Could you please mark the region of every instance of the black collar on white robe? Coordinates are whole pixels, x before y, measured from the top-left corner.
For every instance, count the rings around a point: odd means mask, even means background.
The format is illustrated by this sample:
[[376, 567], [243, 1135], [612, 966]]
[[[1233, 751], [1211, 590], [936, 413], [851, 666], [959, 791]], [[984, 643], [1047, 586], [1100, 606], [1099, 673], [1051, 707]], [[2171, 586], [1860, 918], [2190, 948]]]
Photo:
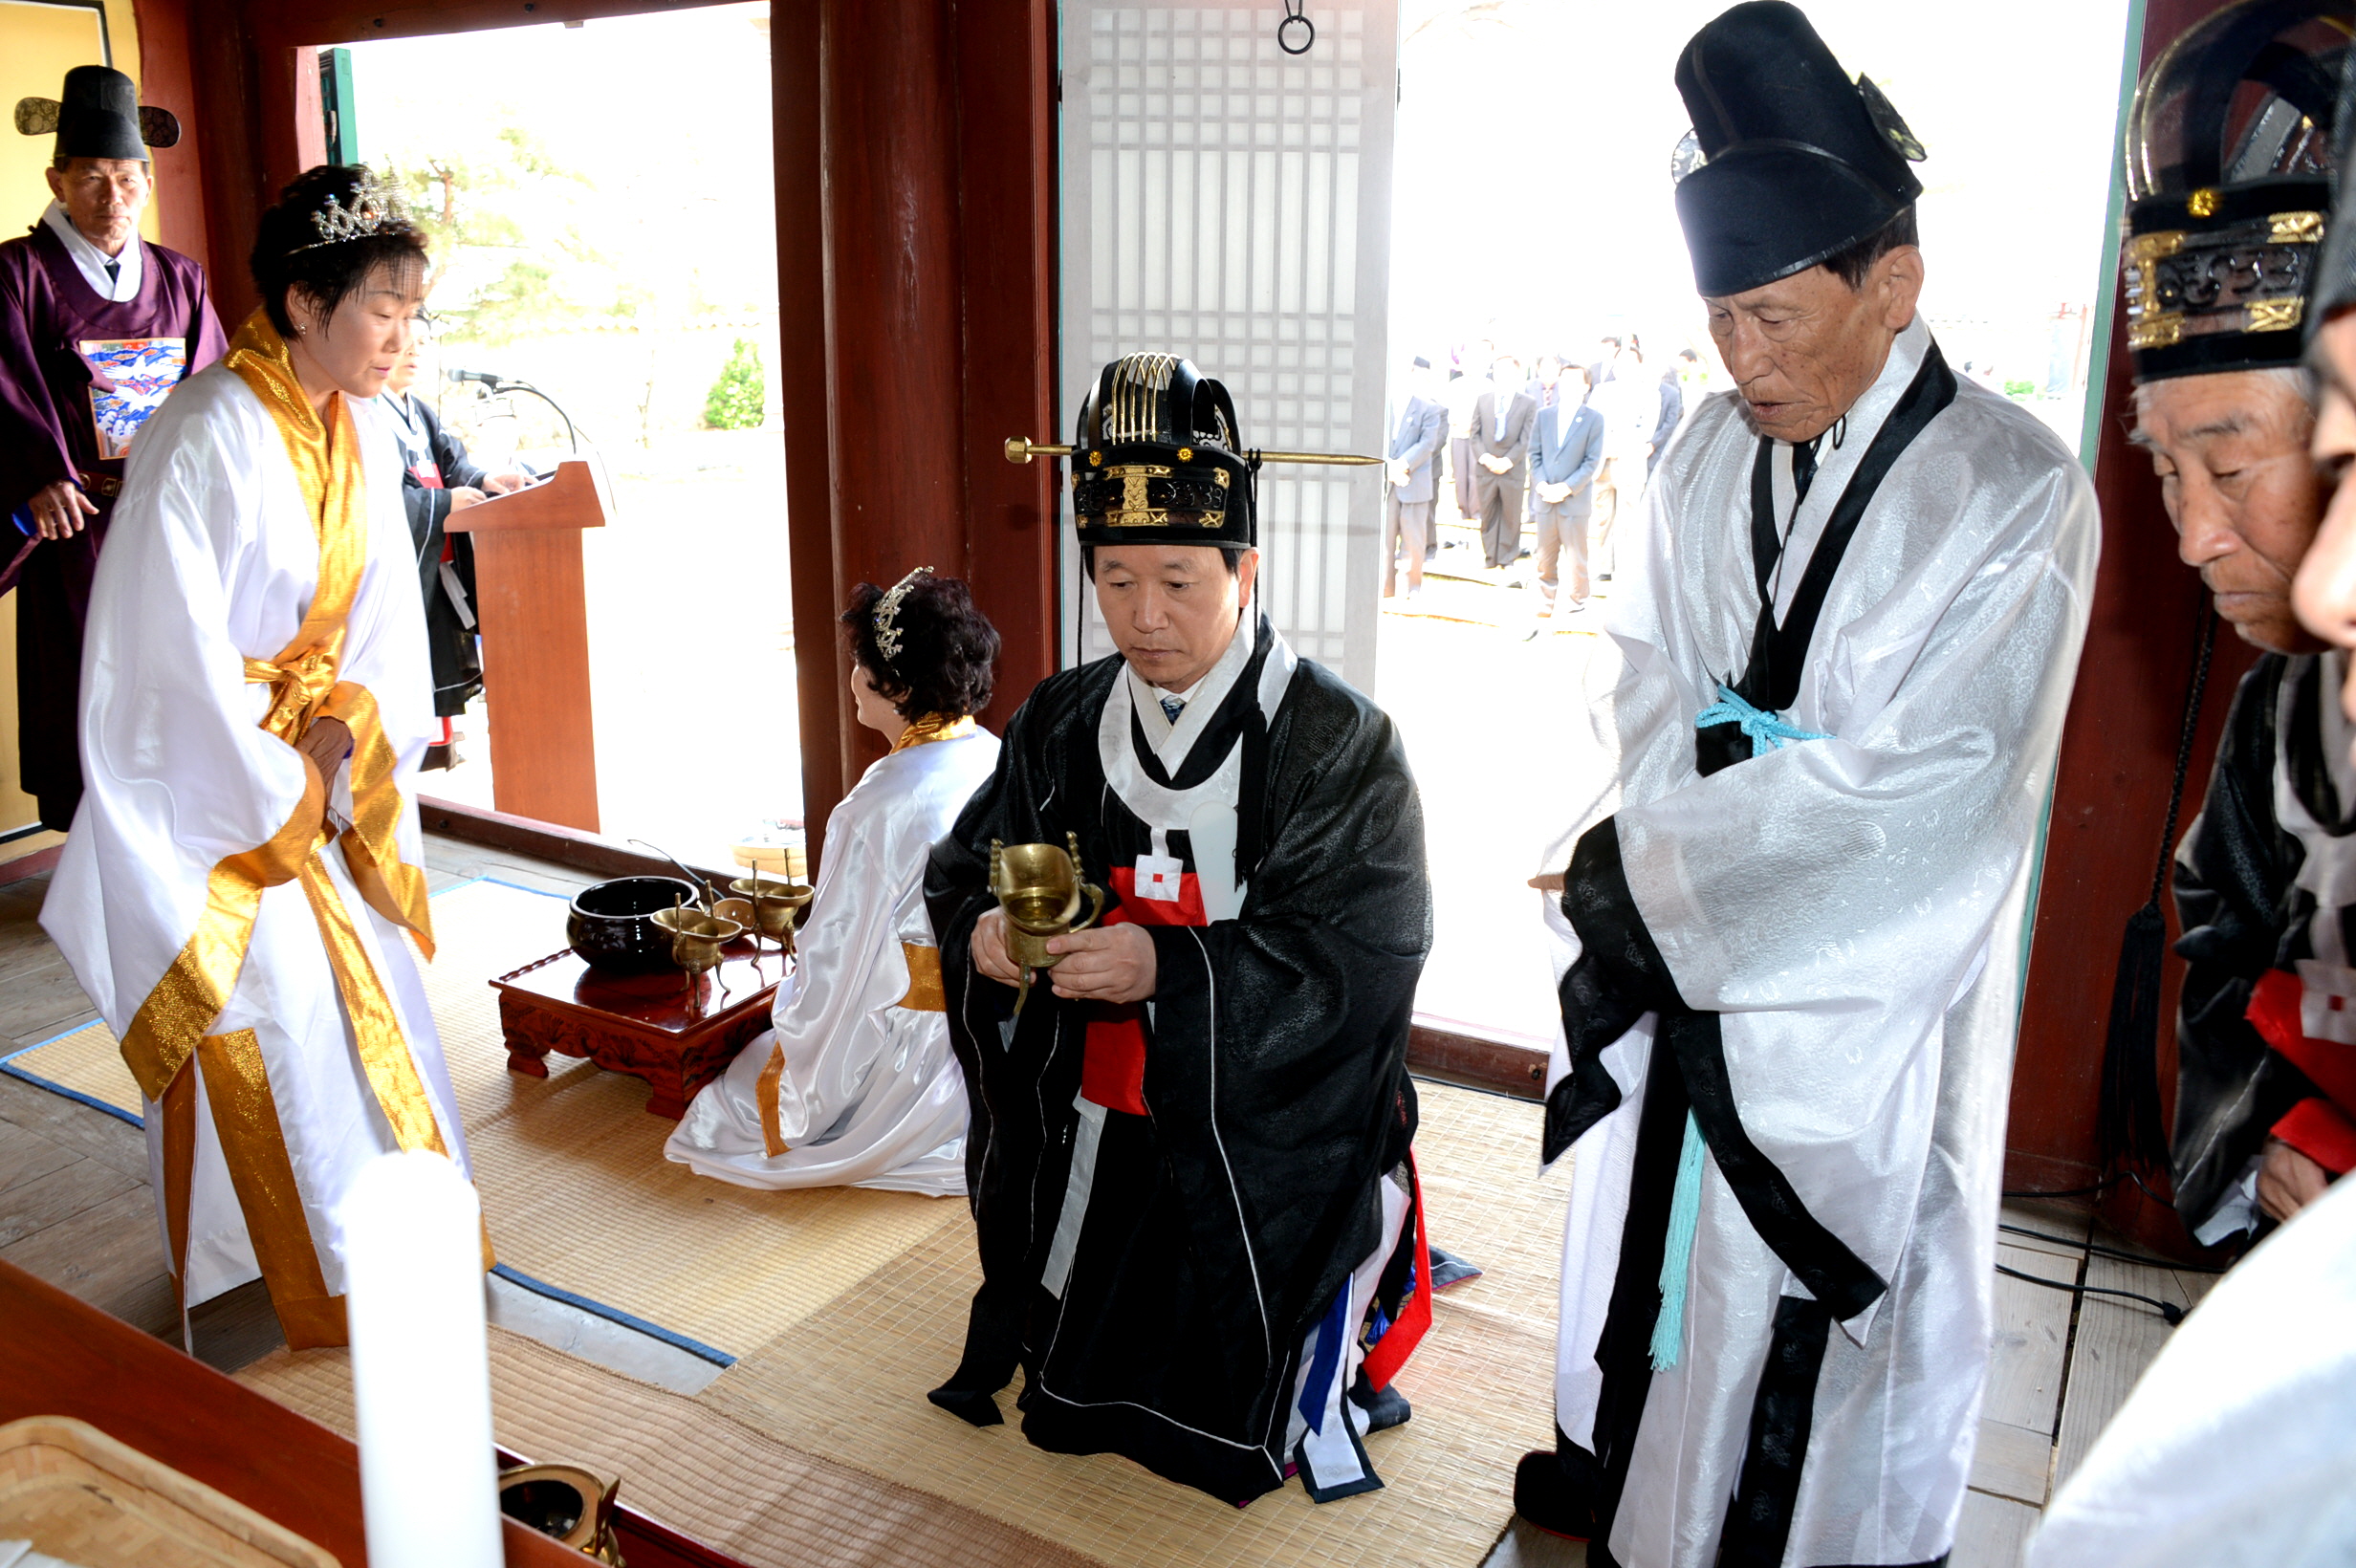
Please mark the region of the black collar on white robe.
[[[1740, 679], [1728, 683], [1754, 708], [1781, 714], [1798, 699], [1806, 655], [1826, 598], [1851, 538], [1879, 488], [1900, 456], [1956, 395], [1957, 383], [1935, 342], [1928, 345], [1921, 367], [1880, 427], [1843, 490], [1815, 546], [1787, 617], [1778, 623], [1772, 584], [1785, 539], [1777, 523], [1772, 483], [1773, 438], [1761, 437], [1752, 475], [1752, 540], [1755, 573], [1761, 599], [1748, 664]], [[1753, 743], [1736, 724], [1730, 721], [1696, 730], [1696, 769], [1706, 776], [1751, 756]]]

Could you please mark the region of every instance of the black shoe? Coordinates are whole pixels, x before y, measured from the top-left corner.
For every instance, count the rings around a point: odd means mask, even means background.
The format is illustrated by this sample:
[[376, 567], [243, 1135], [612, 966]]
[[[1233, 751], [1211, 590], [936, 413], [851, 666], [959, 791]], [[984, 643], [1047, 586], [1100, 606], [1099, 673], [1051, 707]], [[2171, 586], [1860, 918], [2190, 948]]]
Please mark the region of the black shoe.
[[1003, 1424], [1003, 1413], [994, 1397], [989, 1393], [945, 1385], [927, 1393], [929, 1402], [977, 1427]]
[[1613, 580], [1613, 574], [1608, 572], [1598, 573], [1598, 581], [1608, 582]]
[[1435, 1246], [1429, 1248], [1431, 1269], [1432, 1289], [1436, 1293], [1483, 1275], [1484, 1270], [1463, 1257]]
[[1367, 1414], [1368, 1435], [1404, 1425], [1411, 1418], [1412, 1411], [1408, 1401], [1393, 1386], [1374, 1390], [1362, 1368], [1347, 1397]]
[[1525, 1454], [1517, 1465], [1514, 1492], [1515, 1513], [1529, 1524], [1548, 1534], [1578, 1541], [1592, 1541], [1598, 1528], [1593, 1487], [1575, 1482], [1554, 1450], [1535, 1450]]
[[454, 768], [464, 760], [454, 742], [436, 742], [428, 745], [420, 765], [420, 771], [444, 770]]

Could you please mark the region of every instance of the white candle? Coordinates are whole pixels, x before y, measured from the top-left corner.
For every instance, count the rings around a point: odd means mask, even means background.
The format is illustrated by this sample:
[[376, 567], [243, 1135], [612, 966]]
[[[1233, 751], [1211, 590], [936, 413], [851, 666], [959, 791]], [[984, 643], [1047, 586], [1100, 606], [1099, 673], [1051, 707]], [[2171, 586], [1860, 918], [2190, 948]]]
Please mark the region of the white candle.
[[360, 1173], [347, 1199], [348, 1307], [367, 1546], [371, 1568], [501, 1568], [503, 1557], [490, 1399], [479, 1202], [473, 1189], [446, 1157], [423, 1150], [382, 1156]]

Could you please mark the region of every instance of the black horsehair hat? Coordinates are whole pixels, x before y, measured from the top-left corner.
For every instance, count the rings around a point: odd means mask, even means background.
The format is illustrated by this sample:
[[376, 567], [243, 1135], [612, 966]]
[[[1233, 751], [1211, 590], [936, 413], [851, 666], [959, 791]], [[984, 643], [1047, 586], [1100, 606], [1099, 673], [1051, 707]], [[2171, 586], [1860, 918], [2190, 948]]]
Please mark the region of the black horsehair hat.
[[1136, 353], [1104, 366], [1080, 412], [1073, 452], [1073, 506], [1078, 540], [1084, 545], [1169, 544], [1248, 549], [1256, 545], [1254, 492], [1257, 456], [1240, 451], [1234, 405], [1226, 388], [1185, 359], [1167, 353]]
[[2306, 294], [2325, 233], [2340, 76], [2356, 5], [2349, 0], [2242, 0], [2187, 32], [2155, 59], [2137, 88], [2123, 144], [2129, 203], [2124, 262], [2129, 342], [2137, 381], [2292, 365], [2301, 358]]
[[1877, 233], [1912, 206], [1924, 188], [1909, 164], [1923, 160], [1923, 149], [1887, 97], [1867, 78], [1850, 79], [1800, 9], [1781, 0], [1752, 0], [1722, 12], [1691, 37], [1675, 65], [1674, 79], [1694, 128], [1672, 161], [1676, 207], [1691, 256], [1697, 292], [1709, 298], [1741, 294], [1805, 271]]
[[148, 161], [150, 148], [169, 148], [177, 143], [181, 135], [178, 120], [166, 110], [138, 104], [136, 86], [128, 76], [104, 65], [84, 65], [67, 71], [59, 99], [28, 97], [17, 101], [13, 118], [19, 134], [33, 136], [55, 133], [55, 157]]

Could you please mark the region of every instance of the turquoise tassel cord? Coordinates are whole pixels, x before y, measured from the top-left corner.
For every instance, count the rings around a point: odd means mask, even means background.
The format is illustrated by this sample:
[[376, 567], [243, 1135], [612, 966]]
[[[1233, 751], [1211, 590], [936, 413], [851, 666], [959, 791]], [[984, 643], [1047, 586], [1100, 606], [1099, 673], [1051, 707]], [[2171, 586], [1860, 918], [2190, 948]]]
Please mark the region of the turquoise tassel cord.
[[1685, 1302], [1697, 1227], [1703, 1169], [1704, 1142], [1691, 1111], [1687, 1119], [1668, 1226], [1664, 1260], [1660, 1276], [1661, 1305], [1650, 1345], [1651, 1365], [1656, 1372], [1672, 1369], [1679, 1361], [1684, 1335]]
[[[1651, 1364], [1655, 1371], [1669, 1371], [1678, 1364], [1683, 1345], [1686, 1297], [1698, 1220], [1705, 1144], [1691, 1111], [1685, 1126], [1660, 1277], [1661, 1304], [1650, 1344]], [[1718, 685], [1718, 701], [1696, 715], [1696, 729], [1733, 722], [1754, 742], [1754, 753], [1779, 749], [1788, 742], [1832, 738], [1825, 734], [1800, 730], [1774, 712], [1756, 708], [1729, 686]]]
[[1703, 709], [1695, 718], [1696, 729], [1733, 722], [1754, 742], [1754, 755], [1781, 748], [1786, 742], [1832, 738], [1826, 734], [1800, 730], [1774, 712], [1756, 708], [1731, 687], [1721, 683], [1717, 688], [1720, 701]]

